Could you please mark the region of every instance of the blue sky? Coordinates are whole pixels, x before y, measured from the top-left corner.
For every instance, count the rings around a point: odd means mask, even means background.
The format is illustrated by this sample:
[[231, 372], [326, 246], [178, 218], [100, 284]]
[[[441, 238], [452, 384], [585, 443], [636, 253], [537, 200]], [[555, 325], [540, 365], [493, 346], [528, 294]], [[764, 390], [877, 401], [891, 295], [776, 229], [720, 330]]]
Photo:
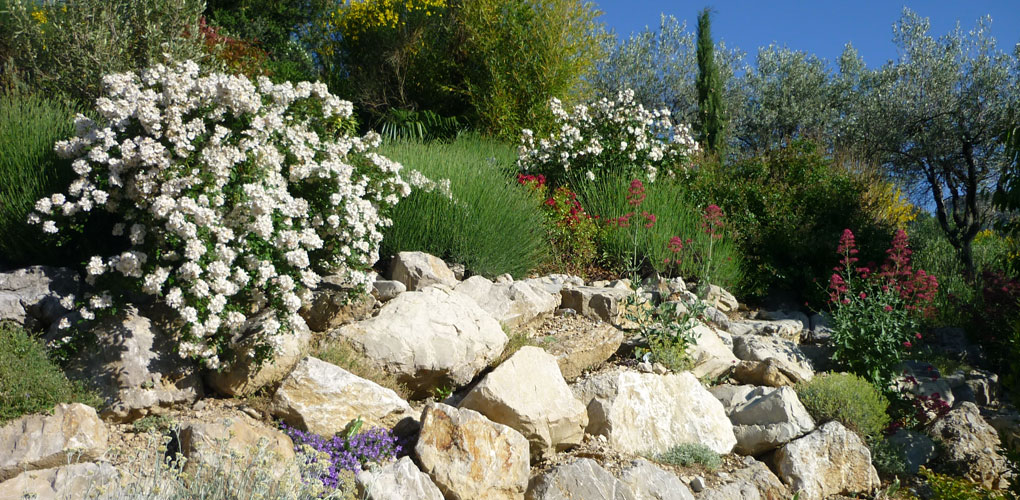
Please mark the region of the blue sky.
[[911, 1], [865, 0], [719, 0], [715, 1], [657, 0], [594, 0], [604, 14], [600, 19], [620, 36], [624, 37], [647, 26], [658, 28], [661, 12], [686, 21], [693, 32], [698, 11], [707, 6], [713, 9], [712, 31], [714, 38], [724, 40], [729, 47], [738, 47], [748, 53], [750, 63], [758, 48], [774, 42], [794, 49], [807, 51], [834, 63], [848, 41], [852, 42], [869, 67], [877, 67], [898, 56], [892, 40], [892, 24], [899, 19], [903, 6], [908, 7], [931, 20], [933, 34], [942, 35], [949, 32], [958, 20], [965, 31], [973, 27], [978, 18], [988, 14], [992, 17], [991, 32], [998, 42], [999, 49], [1008, 52], [1020, 41], [1020, 0], [943, 0]]

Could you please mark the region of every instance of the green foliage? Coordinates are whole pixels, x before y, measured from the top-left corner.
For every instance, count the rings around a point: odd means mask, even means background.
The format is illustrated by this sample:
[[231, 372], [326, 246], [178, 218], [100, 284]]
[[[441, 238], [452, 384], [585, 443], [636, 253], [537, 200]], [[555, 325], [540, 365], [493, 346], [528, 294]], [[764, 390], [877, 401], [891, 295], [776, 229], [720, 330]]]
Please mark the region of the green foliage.
[[390, 108], [382, 118], [379, 132], [384, 139], [392, 141], [396, 140], [425, 141], [455, 137], [466, 126], [460, 118], [453, 116], [445, 117], [429, 110], [415, 111]]
[[399, 204], [392, 213], [393, 225], [384, 231], [381, 255], [393, 255], [401, 251], [425, 251], [437, 256], [462, 263], [473, 273], [490, 276], [508, 273], [519, 277], [543, 263], [549, 252], [543, 221], [545, 217], [531, 195], [512, 181], [508, 173], [512, 167], [515, 156], [511, 148], [502, 143], [471, 136], [464, 136], [448, 144], [392, 143], [381, 148], [388, 157], [437, 181], [449, 178], [452, 200], [437, 192], [416, 192]]
[[884, 438], [873, 438], [869, 443], [870, 450], [872, 459], [872, 463], [878, 472], [884, 476], [900, 476], [907, 473], [906, 460], [905, 451], [899, 446]]
[[886, 428], [890, 421], [887, 411], [889, 402], [876, 387], [866, 380], [853, 374], [841, 373], [827, 373], [818, 375], [810, 381], [800, 384], [796, 388], [799, 399], [818, 424], [835, 420], [867, 439], [875, 438]]
[[707, 152], [714, 155], [722, 155], [724, 147], [726, 122], [723, 85], [714, 55], [714, 46], [712, 40], [710, 28], [710, 10], [706, 8], [699, 13], [697, 35], [698, 39], [697, 48], [698, 75], [696, 85], [698, 97], [698, 113], [699, 138]]
[[546, 216], [546, 226], [552, 251], [551, 265], [559, 272], [577, 275], [587, 276], [589, 268], [598, 260], [598, 238], [605, 229], [583, 209], [575, 193], [565, 186], [560, 186], [555, 189], [550, 197], [546, 198], [541, 207]]
[[[655, 220], [651, 227], [644, 227], [649, 221], [637, 213], [630, 220], [631, 227], [612, 227], [603, 233], [600, 244], [606, 263], [621, 269], [629, 265], [636, 241], [638, 267], [642, 270], [653, 270], [679, 275], [685, 278], [702, 277], [709, 254], [709, 246], [712, 246], [711, 262], [713, 283], [730, 290], [740, 290], [742, 283], [742, 257], [730, 231], [722, 239], [714, 241], [703, 229], [702, 209], [697, 206], [688, 184], [683, 180], [660, 179], [645, 185], [645, 197], [639, 206], [628, 204], [628, 186], [632, 180], [619, 176], [607, 175], [594, 180], [578, 179], [572, 183], [582, 200], [582, 204], [588, 212], [607, 222], [633, 212], [644, 212], [655, 215]], [[683, 250], [678, 254], [671, 249], [670, 240], [675, 236], [683, 240]]]
[[85, 389], [82, 385], [68, 380], [59, 367], [48, 358], [44, 345], [19, 326], [9, 322], [0, 322], [0, 425], [26, 414], [50, 411], [56, 404], [77, 402], [96, 407], [102, 403], [101, 398]]
[[165, 433], [173, 428], [175, 423], [174, 419], [170, 416], [165, 414], [147, 415], [133, 422], [132, 427], [136, 433]]
[[12, 65], [11, 70], [48, 95], [69, 95], [81, 102], [91, 102], [102, 93], [102, 76], [111, 73], [130, 71], [164, 62], [163, 54], [168, 53], [177, 60], [190, 59], [200, 61], [207, 59], [203, 40], [199, 33], [199, 19], [204, 6], [201, 0], [2, 0], [0, 10], [9, 10]]
[[656, 461], [672, 465], [681, 466], [700, 465], [710, 470], [716, 470], [722, 463], [721, 456], [717, 453], [703, 444], [697, 443], [682, 443], [671, 448], [664, 452], [656, 454], [651, 458]]
[[51, 244], [42, 244], [41, 234], [37, 227], [27, 225], [28, 215], [38, 200], [65, 187], [73, 176], [69, 162], [58, 158], [52, 147], [57, 141], [69, 138], [74, 132], [72, 121], [77, 108], [41, 96], [12, 93], [0, 96], [0, 235], [0, 264], [21, 265], [44, 263], [70, 263], [68, 251], [61, 252]]
[[358, 353], [350, 342], [343, 339], [326, 339], [318, 345], [315, 351], [316, 358], [344, 369], [353, 374], [371, 381], [383, 387], [389, 388], [406, 400], [410, 395], [408, 388], [397, 380], [396, 376], [373, 368], [365, 364], [363, 356]]
[[922, 466], [919, 473], [926, 481], [927, 486], [931, 489], [933, 499], [944, 500], [1004, 500], [1005, 498], [1002, 493], [988, 490], [975, 483], [964, 479], [936, 473]]
[[603, 26], [595, 19], [601, 14], [592, 3], [581, 0], [553, 0], [538, 2], [523, 0], [464, 0], [456, 15], [463, 43], [459, 48], [465, 57], [460, 68], [463, 72], [463, 92], [476, 115], [479, 128], [507, 139], [516, 139], [524, 127], [547, 133], [553, 125], [551, 113], [547, 106], [550, 97], [558, 97], [569, 104], [582, 101], [585, 96], [585, 79], [601, 56], [606, 35]]
[[816, 280], [831, 273], [831, 255], [818, 249], [832, 248], [845, 228], [851, 228], [864, 249], [876, 253], [859, 255], [862, 261], [879, 260], [880, 250], [888, 241], [889, 228], [878, 225], [862, 207], [860, 200], [865, 188], [854, 175], [831, 163], [811, 142], [796, 142], [790, 146], [764, 153], [726, 166], [706, 165], [693, 175], [693, 203], [717, 203], [725, 213], [732, 231], [728, 236], [736, 242], [746, 263], [743, 291], [752, 296], [764, 296], [770, 289], [802, 291], [819, 306], [822, 302], [821, 289]]
[[646, 353], [650, 353], [651, 361], [660, 363], [675, 372], [692, 369], [693, 361], [688, 351], [698, 341], [692, 330], [698, 325], [697, 318], [704, 312], [706, 305], [701, 301], [682, 306], [676, 302], [664, 302], [656, 307], [648, 303], [639, 303], [636, 294], [628, 297], [622, 306], [627, 319], [636, 323], [639, 327], [641, 336], [647, 340], [648, 349], [639, 348], [634, 353], [640, 360]]

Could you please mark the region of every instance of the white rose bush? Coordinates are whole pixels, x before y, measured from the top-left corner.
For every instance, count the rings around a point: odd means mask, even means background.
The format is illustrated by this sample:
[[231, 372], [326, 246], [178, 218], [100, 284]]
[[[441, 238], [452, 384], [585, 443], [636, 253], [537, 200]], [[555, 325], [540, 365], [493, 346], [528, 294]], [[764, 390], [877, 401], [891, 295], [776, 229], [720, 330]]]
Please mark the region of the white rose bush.
[[411, 185], [401, 177], [401, 165], [371, 151], [381, 142], [377, 133], [357, 138], [338, 131], [352, 115], [352, 105], [330, 94], [323, 83], [274, 84], [264, 76], [255, 83], [242, 76], [217, 73], [201, 75], [197, 64], [188, 61], [165, 63], [137, 73], [111, 74], [104, 78], [104, 95], [95, 102], [100, 122], [78, 115], [75, 136], [56, 145], [57, 153], [71, 159], [76, 176], [67, 191], [39, 200], [29, 220], [51, 234], [74, 226], [75, 218], [100, 209], [117, 218], [112, 237], [123, 239], [126, 250], [115, 256], [91, 256], [86, 265], [86, 279], [97, 291], [86, 296], [79, 312], [86, 320], [134, 291], [157, 296], [181, 317], [179, 354], [201, 360], [209, 368], [218, 368], [230, 360], [229, 346], [249, 318], [266, 309], [277, 312], [262, 326], [266, 337], [256, 344], [260, 359], [272, 355], [268, 336], [300, 320], [298, 310], [325, 274], [341, 274], [355, 290], [370, 284], [388, 210], [410, 193]]
[[648, 110], [634, 100], [634, 92], [628, 89], [618, 93], [615, 100], [603, 98], [589, 105], [579, 103], [569, 113], [558, 99], [551, 99], [550, 106], [558, 130], [548, 137], [536, 140], [534, 132], [528, 129], [523, 130], [518, 163], [519, 169], [530, 174], [541, 174], [556, 185], [569, 174], [583, 175], [590, 180], [601, 174], [610, 172], [653, 182], [659, 174], [673, 176], [690, 164], [691, 155], [699, 150], [699, 146], [692, 136], [690, 126], [673, 123], [669, 109]]

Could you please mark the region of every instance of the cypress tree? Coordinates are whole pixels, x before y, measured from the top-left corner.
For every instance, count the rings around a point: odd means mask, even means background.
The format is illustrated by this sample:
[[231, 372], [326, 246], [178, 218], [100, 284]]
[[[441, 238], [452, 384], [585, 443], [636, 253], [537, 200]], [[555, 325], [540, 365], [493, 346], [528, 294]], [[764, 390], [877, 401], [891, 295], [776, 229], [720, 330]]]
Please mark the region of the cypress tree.
[[697, 28], [697, 52], [698, 74], [696, 84], [698, 103], [698, 131], [699, 139], [706, 151], [713, 155], [722, 155], [724, 147], [724, 142], [726, 119], [722, 96], [722, 83], [718, 68], [714, 59], [714, 46], [710, 29], [710, 10], [706, 8], [699, 13]]

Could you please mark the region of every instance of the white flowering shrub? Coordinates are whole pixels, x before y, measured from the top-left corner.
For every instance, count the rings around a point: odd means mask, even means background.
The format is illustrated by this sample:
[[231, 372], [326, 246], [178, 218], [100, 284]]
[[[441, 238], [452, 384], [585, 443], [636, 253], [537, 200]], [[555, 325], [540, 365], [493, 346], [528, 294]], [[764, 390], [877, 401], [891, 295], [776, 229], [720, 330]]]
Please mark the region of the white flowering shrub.
[[183, 319], [179, 354], [200, 359], [212, 369], [229, 360], [229, 343], [249, 317], [267, 308], [277, 312], [265, 325], [265, 337], [253, 352], [271, 353], [266, 338], [299, 319], [297, 312], [323, 274], [342, 274], [354, 289], [369, 284], [388, 210], [410, 193], [411, 186], [401, 177], [401, 165], [371, 151], [380, 142], [377, 133], [355, 138], [338, 132], [353, 113], [351, 104], [330, 94], [323, 83], [275, 84], [263, 77], [256, 84], [243, 76], [220, 74], [200, 75], [198, 65], [190, 61], [156, 66], [138, 73], [111, 74], [104, 78], [104, 94], [96, 103], [102, 124], [78, 115], [75, 137], [56, 144], [57, 153], [72, 159], [76, 177], [67, 191], [39, 200], [29, 220], [51, 233], [73, 225], [76, 215], [102, 209], [119, 218], [111, 236], [123, 239], [125, 251], [111, 257], [93, 256], [88, 262], [86, 280], [100, 291], [87, 297], [80, 313], [88, 320], [129, 290], [158, 296]]
[[689, 164], [691, 154], [700, 149], [693, 137], [689, 126], [673, 123], [668, 109], [648, 110], [634, 100], [634, 92], [630, 89], [619, 92], [615, 101], [603, 98], [590, 105], [579, 104], [568, 113], [558, 99], [553, 98], [550, 103], [557, 131], [549, 137], [536, 140], [533, 131], [525, 129], [519, 149], [518, 167], [531, 174], [542, 174], [555, 183], [572, 171], [586, 176], [591, 179], [603, 172], [654, 181], [658, 174], [673, 175]]

